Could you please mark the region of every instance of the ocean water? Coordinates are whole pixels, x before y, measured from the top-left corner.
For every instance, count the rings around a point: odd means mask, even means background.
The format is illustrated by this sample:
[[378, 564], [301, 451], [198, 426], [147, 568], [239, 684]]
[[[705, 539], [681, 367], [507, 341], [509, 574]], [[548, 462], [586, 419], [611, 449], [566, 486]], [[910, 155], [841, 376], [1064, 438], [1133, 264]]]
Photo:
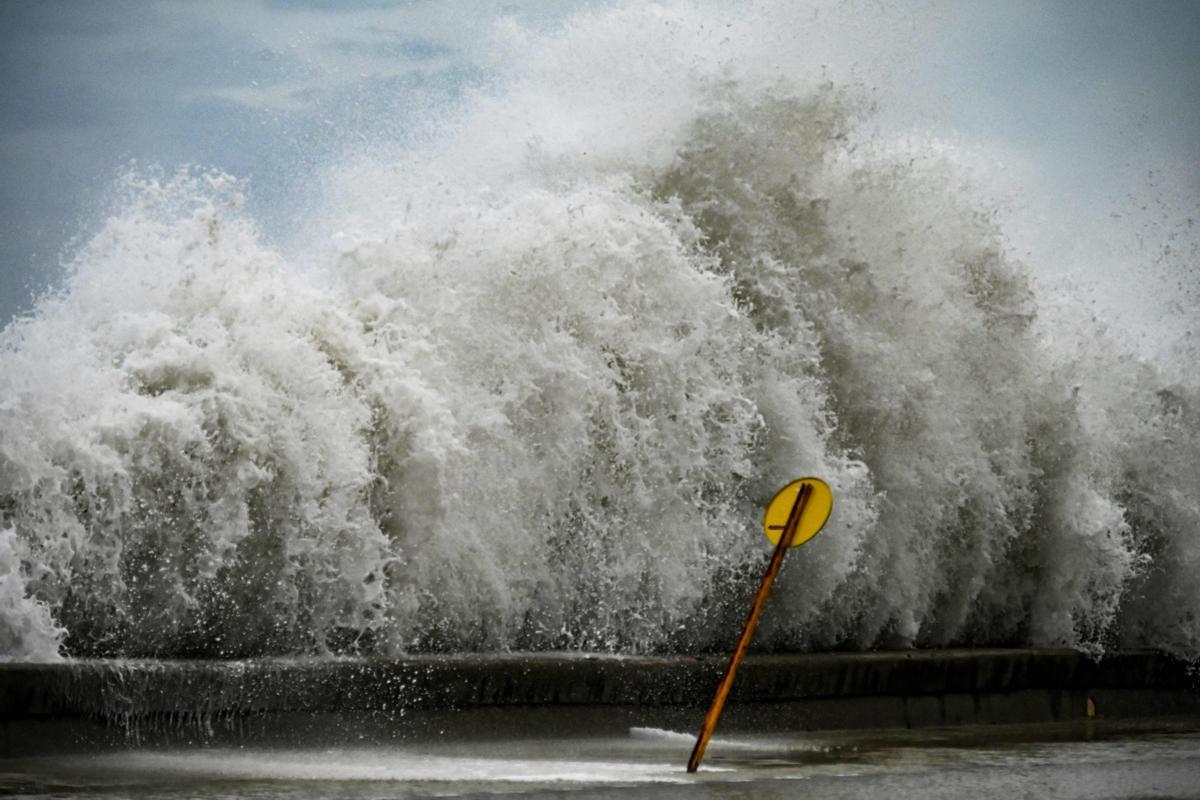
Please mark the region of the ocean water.
[[1154, 363], [1138, 356], [1068, 296], [1046, 297], [1008, 240], [972, 153], [931, 136], [885, 137], [874, 131], [869, 91], [821, 66], [821, 52], [781, 60], [761, 14], [727, 21], [706, 7], [681, 2], [586, 11], [549, 34], [502, 26], [495, 33], [499, 75], [404, 145], [362, 149], [315, 174], [297, 242], [269, 243], [246, 206], [239, 178], [201, 169], [129, 171], [112, 217], [77, 253], [63, 287], [0, 332], [0, 658], [47, 661], [65, 654], [138, 656], [519, 649], [692, 652], [726, 647], [769, 551], [758, 527], [763, 505], [780, 485], [804, 473], [824, 477], [837, 498], [828, 529], [788, 559], [756, 641], [764, 649], [1023, 643], [1080, 647], [1149, 646], [1200, 657], [1200, 394], [1191, 347]]

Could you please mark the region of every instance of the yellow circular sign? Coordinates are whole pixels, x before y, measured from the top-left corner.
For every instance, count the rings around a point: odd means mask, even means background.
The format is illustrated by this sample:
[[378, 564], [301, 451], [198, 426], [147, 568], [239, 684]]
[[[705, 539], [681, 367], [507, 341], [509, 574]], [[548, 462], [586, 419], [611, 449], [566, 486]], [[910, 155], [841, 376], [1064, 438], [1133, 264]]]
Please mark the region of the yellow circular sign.
[[791, 546], [795, 547], [814, 537], [825, 525], [832, 511], [833, 499], [831, 490], [823, 480], [813, 477], [806, 477], [794, 481], [779, 490], [769, 504], [764, 515], [764, 531], [768, 539], [774, 544], [778, 543], [803, 485], [808, 484], [811, 488], [811, 493], [803, 509]]

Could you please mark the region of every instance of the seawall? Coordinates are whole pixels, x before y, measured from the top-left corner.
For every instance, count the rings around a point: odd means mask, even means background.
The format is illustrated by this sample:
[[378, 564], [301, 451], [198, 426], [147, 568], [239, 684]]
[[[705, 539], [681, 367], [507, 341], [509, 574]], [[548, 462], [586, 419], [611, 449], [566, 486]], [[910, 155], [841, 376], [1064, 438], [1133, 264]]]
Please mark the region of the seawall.
[[[243, 661], [81, 660], [47, 664], [0, 663], [0, 743], [16, 749], [34, 740], [79, 741], [176, 733], [194, 739], [285, 730], [291, 733], [358, 729], [402, 735], [429, 728], [444, 730], [448, 721], [474, 720], [466, 728], [533, 725], [542, 731], [570, 729], [574, 725], [679, 725], [689, 729], [698, 723], [724, 665], [725, 657], [638, 657], [539, 653], [412, 656], [398, 659], [260, 659]], [[1097, 661], [1071, 650], [991, 649], [749, 656], [740, 669], [722, 727], [811, 729], [917, 727], [944, 725], [1021, 723], [1200, 715], [1200, 683], [1183, 662], [1155, 651], [1116, 652]]]

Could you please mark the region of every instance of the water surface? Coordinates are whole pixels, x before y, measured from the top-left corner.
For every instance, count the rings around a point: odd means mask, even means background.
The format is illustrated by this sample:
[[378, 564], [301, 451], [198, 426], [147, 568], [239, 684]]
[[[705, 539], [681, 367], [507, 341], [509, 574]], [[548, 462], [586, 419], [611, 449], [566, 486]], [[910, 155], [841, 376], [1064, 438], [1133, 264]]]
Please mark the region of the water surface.
[[996, 798], [1037, 797], [1080, 798], [1200, 797], [1200, 728], [1194, 722], [1150, 725], [1103, 724], [973, 727], [921, 731], [741, 734], [715, 738], [699, 774], [689, 775], [683, 769], [693, 741], [691, 733], [638, 727], [616, 734], [545, 738], [532, 734], [502, 740], [446, 734], [415, 742], [330, 747], [300, 746], [164, 747], [0, 760], [0, 794], [31, 797], [384, 798], [481, 797], [650, 798], [890, 798], [899, 796]]

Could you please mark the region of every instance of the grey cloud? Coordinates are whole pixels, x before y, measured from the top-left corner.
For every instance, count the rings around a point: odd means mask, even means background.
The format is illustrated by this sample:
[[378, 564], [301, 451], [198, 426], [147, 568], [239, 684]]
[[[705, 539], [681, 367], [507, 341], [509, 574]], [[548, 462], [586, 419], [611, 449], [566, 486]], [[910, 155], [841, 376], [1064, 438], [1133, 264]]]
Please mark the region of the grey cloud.
[[381, 37], [369, 40], [341, 38], [330, 41], [326, 46], [344, 54], [352, 54], [365, 56], [369, 58], [388, 59], [400, 58], [412, 61], [424, 61], [455, 54], [459, 51], [443, 43], [420, 37], [410, 37], [376, 28], [370, 32]]
[[272, 8], [282, 10], [304, 10], [339, 13], [351, 13], [367, 10], [389, 10], [410, 8], [429, 4], [430, 0], [358, 0], [353, 3], [349, 3], [344, 0], [271, 0], [268, 5]]

